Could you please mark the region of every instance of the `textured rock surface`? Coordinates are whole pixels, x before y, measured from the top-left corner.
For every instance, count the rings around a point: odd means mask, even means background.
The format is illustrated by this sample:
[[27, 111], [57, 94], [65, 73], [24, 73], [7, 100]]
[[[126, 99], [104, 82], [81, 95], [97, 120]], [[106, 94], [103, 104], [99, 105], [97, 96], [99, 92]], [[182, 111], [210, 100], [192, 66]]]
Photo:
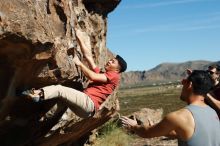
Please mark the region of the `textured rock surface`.
[[[75, 30], [80, 29], [87, 33], [90, 37], [91, 41], [93, 55], [96, 63], [102, 68], [111, 53], [106, 48], [107, 14], [113, 10], [119, 4], [120, 0], [42, 0], [0, 0], [0, 89], [0, 120], [0, 125], [1, 129], [0, 133], [1, 145], [36, 145], [36, 142], [44, 143], [50, 142], [50, 145], [57, 145], [68, 141], [69, 142], [77, 140], [83, 135], [109, 119], [114, 113], [116, 106], [110, 108], [99, 114], [107, 113], [103, 119], [98, 115], [86, 121], [80, 121], [76, 118], [73, 119], [85, 125], [94, 121], [90, 126], [85, 126], [87, 129], [82, 130], [74, 139], [74, 133], [69, 132], [72, 136], [65, 135], [66, 139], [62, 141], [59, 136], [61, 131], [65, 134], [66, 127], [71, 126], [73, 114], [69, 111], [62, 117], [63, 121], [60, 121], [60, 126], [55, 127], [55, 135], [58, 142], [53, 143], [41, 138], [48, 133], [49, 129], [55, 125], [66, 109], [64, 106], [63, 111], [54, 118], [47, 120], [41, 118], [44, 113], [48, 111], [48, 108], [54, 106], [54, 101], [50, 101], [38, 104], [27, 101], [19, 96], [22, 91], [33, 87], [38, 88], [46, 85], [57, 84], [61, 84], [81, 90], [86, 86], [87, 81], [80, 70], [73, 64], [72, 59], [74, 55], [78, 55], [82, 60], [83, 57], [75, 36]], [[62, 127], [60, 131], [57, 127]]]

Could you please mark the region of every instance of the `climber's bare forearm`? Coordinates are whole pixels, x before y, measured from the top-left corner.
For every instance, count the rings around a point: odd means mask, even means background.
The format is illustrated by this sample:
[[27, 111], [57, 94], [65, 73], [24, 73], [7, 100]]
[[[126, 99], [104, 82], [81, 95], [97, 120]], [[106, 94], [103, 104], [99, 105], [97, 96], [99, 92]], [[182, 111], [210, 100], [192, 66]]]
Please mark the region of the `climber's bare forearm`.
[[91, 69], [95, 69], [97, 66], [95, 63], [93, 58], [89, 56], [90, 57], [86, 57], [87, 63], [88, 61], [89, 66]]

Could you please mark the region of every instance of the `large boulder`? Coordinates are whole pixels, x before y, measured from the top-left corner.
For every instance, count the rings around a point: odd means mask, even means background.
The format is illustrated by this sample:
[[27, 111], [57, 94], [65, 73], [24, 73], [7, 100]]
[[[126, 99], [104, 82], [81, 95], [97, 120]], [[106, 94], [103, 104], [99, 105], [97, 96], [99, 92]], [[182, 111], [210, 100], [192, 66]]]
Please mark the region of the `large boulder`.
[[106, 46], [107, 14], [113, 10], [120, 2], [120, 0], [0, 0], [0, 93], [0, 138], [2, 146], [7, 145], [57, 145], [65, 143], [71, 144], [73, 142], [88, 134], [92, 130], [99, 126], [111, 118], [117, 109], [117, 99], [114, 92], [112, 98], [113, 104], [107, 106], [103, 105], [103, 108], [93, 117], [82, 120], [77, 117], [65, 107], [56, 115], [49, 118], [42, 118], [56, 102], [55, 100], [37, 103], [27, 100], [20, 95], [22, 91], [33, 87], [38, 88], [48, 85], [55, 84], [60, 84], [80, 90], [87, 86], [87, 80], [80, 69], [76, 67], [72, 60], [73, 56], [77, 55], [83, 60], [83, 56], [75, 35], [75, 31], [79, 29], [85, 32], [89, 35], [95, 61], [101, 68], [111, 55]]

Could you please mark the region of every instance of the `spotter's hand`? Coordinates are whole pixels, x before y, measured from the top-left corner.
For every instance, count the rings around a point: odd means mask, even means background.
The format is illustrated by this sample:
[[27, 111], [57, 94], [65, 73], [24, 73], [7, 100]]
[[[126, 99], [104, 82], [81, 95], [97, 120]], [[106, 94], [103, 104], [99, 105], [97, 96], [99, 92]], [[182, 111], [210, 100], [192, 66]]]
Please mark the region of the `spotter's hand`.
[[123, 115], [120, 119], [122, 123], [122, 125], [125, 129], [130, 130], [134, 129], [132, 128], [138, 125], [135, 117], [134, 116], [134, 120], [124, 116]]

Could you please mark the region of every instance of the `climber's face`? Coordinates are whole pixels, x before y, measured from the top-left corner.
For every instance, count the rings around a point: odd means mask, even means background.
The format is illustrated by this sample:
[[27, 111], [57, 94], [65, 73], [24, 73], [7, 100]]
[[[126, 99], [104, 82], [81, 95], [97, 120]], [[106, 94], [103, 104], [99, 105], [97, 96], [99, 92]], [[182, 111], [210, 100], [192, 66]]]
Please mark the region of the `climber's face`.
[[120, 67], [119, 63], [117, 59], [114, 58], [110, 60], [106, 63], [105, 68], [106, 71], [118, 71], [119, 72], [120, 71]]

